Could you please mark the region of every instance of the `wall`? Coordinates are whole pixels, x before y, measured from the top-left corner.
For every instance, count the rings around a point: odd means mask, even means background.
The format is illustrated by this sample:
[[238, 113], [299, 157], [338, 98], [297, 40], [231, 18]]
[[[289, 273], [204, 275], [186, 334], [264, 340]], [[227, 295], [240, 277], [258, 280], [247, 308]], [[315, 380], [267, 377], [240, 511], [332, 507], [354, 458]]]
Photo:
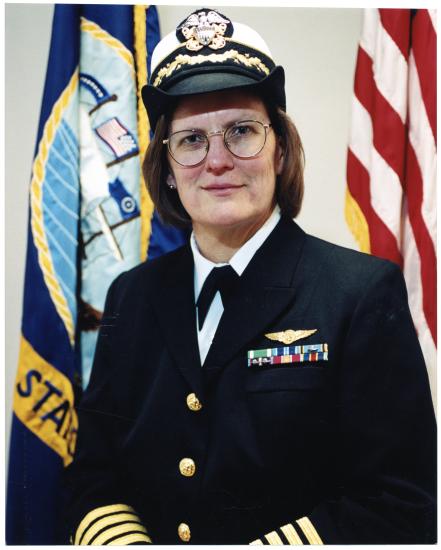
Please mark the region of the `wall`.
[[[344, 206], [346, 150], [349, 132], [349, 119], [357, 44], [361, 27], [361, 9], [319, 9], [218, 7], [231, 19], [249, 24], [264, 36], [275, 59], [287, 70], [287, 93], [288, 111], [295, 121], [303, 141], [306, 157], [306, 190], [303, 209], [297, 220], [305, 230], [318, 236], [345, 246], [356, 248], [355, 243], [344, 222]], [[7, 4], [5, 13], [6, 71], [5, 89], [6, 115], [5, 241], [6, 290], [5, 303], [6, 429], [7, 443], [9, 439], [12, 404], [12, 391], [18, 354], [27, 231], [27, 196], [49, 45], [53, 6], [49, 4]], [[178, 6], [159, 6], [162, 35], [170, 32], [193, 8]]]

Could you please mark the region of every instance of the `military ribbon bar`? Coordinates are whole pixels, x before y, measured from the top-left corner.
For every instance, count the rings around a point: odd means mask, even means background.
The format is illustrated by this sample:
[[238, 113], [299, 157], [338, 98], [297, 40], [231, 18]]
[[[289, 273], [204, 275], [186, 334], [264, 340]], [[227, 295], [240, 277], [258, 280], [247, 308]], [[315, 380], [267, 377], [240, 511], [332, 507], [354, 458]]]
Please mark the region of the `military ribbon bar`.
[[[328, 353], [328, 346], [327, 342], [322, 344], [315, 344], [292, 346], [286, 346], [282, 347], [252, 350], [248, 350], [248, 359], [262, 358], [292, 355], [297, 355], [312, 354], [313, 352], [324, 353]], [[307, 360], [314, 360], [312, 359], [304, 359]]]
[[248, 358], [248, 366], [259, 365], [274, 365], [292, 363], [314, 362], [321, 361], [328, 361], [328, 351], [325, 352], [316, 352], [296, 354], [292, 354], [268, 356], [263, 356], [251, 358]]

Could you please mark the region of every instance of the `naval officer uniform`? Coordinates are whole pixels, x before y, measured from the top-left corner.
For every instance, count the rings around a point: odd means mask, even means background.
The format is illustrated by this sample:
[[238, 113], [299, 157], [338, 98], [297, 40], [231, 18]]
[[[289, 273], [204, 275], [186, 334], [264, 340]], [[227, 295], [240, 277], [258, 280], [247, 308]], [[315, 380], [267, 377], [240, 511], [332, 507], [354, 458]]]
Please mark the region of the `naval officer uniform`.
[[397, 265], [331, 244], [306, 234], [296, 223], [276, 211], [248, 245], [229, 261], [239, 278], [225, 310], [217, 293], [206, 318], [206, 331], [201, 339], [195, 304], [210, 267], [198, 256], [196, 241], [118, 276], [109, 290], [90, 383], [78, 409], [80, 427], [75, 458], [66, 475], [71, 494], [68, 518], [74, 544], [355, 544], [394, 544], [435, 542], [435, 422], [425, 365], [408, 307], [405, 282]]

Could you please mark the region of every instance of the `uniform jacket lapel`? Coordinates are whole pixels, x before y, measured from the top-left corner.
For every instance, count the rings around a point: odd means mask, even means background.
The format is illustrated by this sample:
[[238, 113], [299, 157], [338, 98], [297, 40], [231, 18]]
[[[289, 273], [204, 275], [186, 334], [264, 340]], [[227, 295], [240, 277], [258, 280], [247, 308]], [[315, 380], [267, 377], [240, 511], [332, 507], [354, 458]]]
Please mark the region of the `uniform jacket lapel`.
[[[204, 369], [217, 368], [224, 366], [245, 344], [259, 334], [263, 333], [283, 311], [292, 306], [295, 299], [296, 288], [294, 282], [296, 271], [305, 239], [305, 233], [292, 220], [282, 218], [276, 227], [254, 256], [241, 276], [238, 291], [238, 296], [224, 313], [219, 324], [216, 334], [204, 364]], [[289, 248], [289, 254], [284, 252]]]
[[167, 347], [176, 365], [189, 384], [192, 389], [198, 396], [202, 397], [203, 389], [200, 358], [196, 330], [196, 317], [194, 295], [194, 266], [192, 253], [189, 244], [176, 252], [177, 256], [176, 269], [166, 273], [163, 281], [158, 281], [157, 288], [165, 289], [165, 294], [152, 292], [152, 297], [161, 328], [165, 338]]

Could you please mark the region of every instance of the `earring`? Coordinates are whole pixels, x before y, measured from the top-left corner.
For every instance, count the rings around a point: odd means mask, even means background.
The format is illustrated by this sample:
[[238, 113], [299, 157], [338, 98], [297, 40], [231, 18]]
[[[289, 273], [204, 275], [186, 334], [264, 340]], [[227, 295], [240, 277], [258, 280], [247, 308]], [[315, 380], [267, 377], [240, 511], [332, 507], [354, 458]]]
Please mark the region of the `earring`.
[[167, 176], [166, 183], [169, 189], [174, 190], [176, 189], [176, 186], [175, 181], [173, 176], [169, 173]]

